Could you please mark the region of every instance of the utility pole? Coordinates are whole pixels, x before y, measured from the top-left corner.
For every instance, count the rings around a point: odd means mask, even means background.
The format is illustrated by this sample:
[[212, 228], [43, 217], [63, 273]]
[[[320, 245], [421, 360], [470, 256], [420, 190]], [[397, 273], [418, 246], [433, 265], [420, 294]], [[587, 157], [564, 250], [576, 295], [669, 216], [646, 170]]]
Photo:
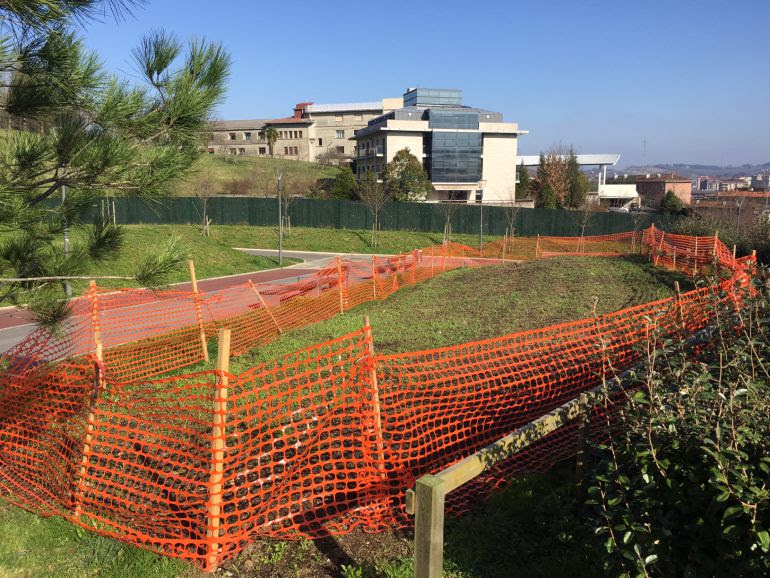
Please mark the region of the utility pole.
[[279, 266], [282, 266], [283, 237], [283, 229], [282, 206], [282, 172], [277, 171], [278, 183], [278, 190], [277, 194], [278, 202], [278, 211], [279, 233]]

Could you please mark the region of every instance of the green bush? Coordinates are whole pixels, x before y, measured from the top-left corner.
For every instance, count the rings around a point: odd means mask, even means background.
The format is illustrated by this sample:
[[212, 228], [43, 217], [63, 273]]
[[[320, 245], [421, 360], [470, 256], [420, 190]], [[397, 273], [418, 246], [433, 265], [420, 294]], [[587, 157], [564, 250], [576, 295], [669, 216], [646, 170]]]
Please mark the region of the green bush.
[[717, 233], [721, 241], [730, 248], [736, 246], [738, 256], [743, 256], [751, 254], [752, 250], [756, 250], [759, 262], [770, 264], [770, 220], [762, 216], [757, 217], [748, 227], [744, 227], [738, 232], [734, 223], [729, 223], [713, 217], [694, 214], [675, 220], [671, 228], [671, 232], [676, 234], [706, 236], [712, 236]]
[[694, 358], [692, 348], [677, 340], [664, 342], [660, 349], [649, 352], [641, 368], [632, 378], [637, 388], [624, 405], [608, 445], [596, 447], [597, 458], [588, 500], [597, 534], [603, 539], [608, 554], [605, 565], [609, 574], [625, 576], [764, 576], [770, 573], [770, 426], [770, 346], [770, 302], [764, 297], [751, 301], [739, 333], [725, 309], [722, 323], [707, 342], [710, 349]]
[[672, 190], [667, 191], [665, 196], [661, 203], [661, 208], [663, 213], [671, 215], [676, 215], [682, 212], [684, 206], [682, 202], [676, 195]]

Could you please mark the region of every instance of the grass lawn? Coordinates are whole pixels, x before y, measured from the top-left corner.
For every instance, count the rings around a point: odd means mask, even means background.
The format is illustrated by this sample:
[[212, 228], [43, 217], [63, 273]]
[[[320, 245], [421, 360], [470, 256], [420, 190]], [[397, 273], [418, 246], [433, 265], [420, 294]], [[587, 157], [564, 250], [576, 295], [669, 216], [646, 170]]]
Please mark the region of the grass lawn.
[[175, 187], [174, 194], [185, 196], [193, 195], [200, 180], [206, 178], [210, 180], [212, 192], [216, 194], [248, 194], [264, 196], [274, 196], [277, 189], [276, 171], [282, 171], [287, 185], [294, 179], [311, 184], [319, 179], [335, 177], [340, 169], [335, 166], [323, 166], [319, 164], [302, 161], [253, 156], [207, 155], [202, 156], [194, 166], [189, 176]]
[[[372, 254], [377, 253], [396, 254], [443, 243], [442, 233], [428, 232], [396, 231], [381, 231], [380, 242], [376, 248], [371, 245], [371, 231], [361, 231], [341, 229], [292, 227], [290, 232], [284, 236], [284, 248], [290, 250]], [[263, 227], [244, 225], [212, 225], [210, 240], [228, 247], [278, 249], [277, 227]], [[197, 225], [126, 225], [126, 231], [150, 232], [161, 238], [174, 234], [180, 235], [184, 238], [199, 236]], [[452, 235], [452, 241], [478, 247], [478, 235]], [[491, 241], [500, 238], [485, 235], [485, 241]]]
[[385, 301], [369, 303], [320, 323], [286, 333], [279, 339], [232, 360], [231, 372], [239, 373], [259, 363], [358, 329], [363, 325], [363, 316], [368, 315], [372, 325], [376, 352], [393, 353], [438, 347], [497, 336], [591, 316], [595, 302], [597, 313], [601, 314], [673, 295], [673, 280], [679, 280], [683, 288], [688, 286], [682, 276], [654, 269], [639, 259], [576, 257], [563, 257], [538, 261], [497, 265], [475, 269], [458, 269], [413, 287], [404, 287]]
[[[198, 279], [248, 272], [278, 267], [277, 259], [249, 255], [233, 249], [222, 235], [202, 236], [198, 226], [173, 226], [138, 225], [125, 227], [125, 245], [120, 255], [114, 260], [97, 264], [87, 273], [95, 275], [132, 275], [138, 264], [156, 249], [159, 243], [171, 236], [177, 236], [185, 248], [188, 257], [194, 260]], [[99, 285], [106, 287], [135, 287], [139, 284], [130, 280], [99, 280]], [[189, 281], [189, 274], [185, 263], [169, 277], [171, 283]], [[73, 288], [76, 294], [86, 289], [88, 285], [87, 281], [73, 283]], [[284, 259], [284, 264], [288, 265], [299, 261]], [[73, 231], [73, 240], [77, 239], [78, 231]]]
[[[369, 303], [327, 321], [285, 334], [281, 339], [233, 360], [231, 373], [239, 373], [260, 362], [361, 327], [363, 315], [371, 317], [376, 350], [385, 353], [448, 345], [590, 316], [595, 306], [599, 314], [671, 295], [673, 281], [682, 276], [654, 269], [639, 259], [575, 257], [453, 271], [416, 286], [404, 288], [385, 301]], [[575, 473], [569, 465], [545, 475], [521, 477], [475, 512], [448, 523], [446, 537], [446, 576], [457, 578], [492, 576], [599, 576], [601, 557], [594, 548], [590, 531], [581, 525], [579, 515], [573, 515], [572, 485]], [[48, 573], [58, 576], [199, 576], [198, 571], [181, 562], [160, 559], [152, 554], [82, 531], [58, 519], [43, 520], [0, 502], [0, 534], [6, 538], [0, 545], [0, 576], [34, 576]], [[223, 568], [233, 576], [269, 577], [278, 576], [339, 576], [344, 565], [343, 577], [411, 577], [411, 540], [408, 534], [389, 532], [373, 535], [356, 532], [348, 536], [313, 542], [257, 541]]]

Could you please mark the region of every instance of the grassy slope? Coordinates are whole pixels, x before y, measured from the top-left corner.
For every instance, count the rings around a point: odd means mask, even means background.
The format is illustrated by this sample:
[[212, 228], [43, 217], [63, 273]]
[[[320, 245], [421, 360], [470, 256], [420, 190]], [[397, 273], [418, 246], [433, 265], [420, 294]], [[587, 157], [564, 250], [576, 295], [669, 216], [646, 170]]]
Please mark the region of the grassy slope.
[[[277, 260], [271, 258], [252, 256], [233, 249], [224, 236], [212, 236], [208, 238], [201, 235], [199, 227], [191, 225], [183, 226], [148, 226], [127, 226], [125, 247], [117, 259], [96, 265], [89, 273], [95, 275], [130, 275], [135, 271], [137, 264], [158, 248], [158, 244], [171, 236], [177, 236], [185, 247], [187, 256], [195, 261], [196, 274], [199, 279], [260, 270], [277, 267]], [[186, 263], [171, 275], [170, 282], [189, 281], [189, 276]], [[101, 280], [98, 284], [108, 287], [138, 286], [135, 281]], [[86, 288], [88, 282], [79, 282], [74, 285], [75, 292], [81, 291]], [[286, 265], [297, 261], [285, 260]]]
[[314, 325], [284, 334], [280, 339], [233, 360], [232, 369], [237, 373], [260, 362], [361, 328], [363, 315], [370, 316], [376, 350], [383, 354], [438, 347], [486, 338], [592, 316], [595, 299], [597, 314], [609, 312], [671, 295], [672, 275], [640, 266], [630, 259], [577, 257], [456, 270], [419, 285], [402, 289], [385, 301], [367, 303], [345, 314]]
[[282, 171], [287, 179], [298, 176], [306, 180], [314, 180], [334, 177], [340, 170], [335, 166], [324, 166], [314, 163], [284, 159], [275, 159], [268, 157], [246, 156], [205, 155], [200, 158], [187, 178], [175, 187], [174, 194], [186, 196], [194, 194], [195, 183], [204, 175], [209, 175], [216, 194], [226, 194], [232, 192], [233, 184], [239, 182], [248, 183], [249, 194], [274, 196], [276, 184], [276, 171]]

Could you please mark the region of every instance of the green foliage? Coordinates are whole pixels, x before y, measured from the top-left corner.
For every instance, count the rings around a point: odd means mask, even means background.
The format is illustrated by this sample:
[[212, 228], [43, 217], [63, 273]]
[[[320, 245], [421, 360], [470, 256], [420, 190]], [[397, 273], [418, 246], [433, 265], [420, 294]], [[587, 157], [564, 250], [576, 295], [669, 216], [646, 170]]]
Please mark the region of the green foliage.
[[355, 198], [357, 185], [355, 176], [349, 166], [345, 166], [341, 168], [334, 181], [329, 192], [329, 197], [337, 199], [351, 199]]
[[538, 203], [538, 207], [543, 208], [558, 208], [558, 200], [553, 188], [547, 183], [539, 188]]
[[530, 193], [530, 184], [531, 180], [528, 169], [522, 162], [518, 170], [519, 180], [516, 186], [516, 199], [525, 199], [529, 197]]
[[665, 196], [661, 203], [661, 208], [664, 213], [670, 215], [676, 215], [682, 212], [684, 206], [682, 202], [676, 195], [672, 190], [667, 191]]
[[707, 340], [708, 349], [693, 358], [693, 348], [678, 340], [663, 342], [659, 349], [648, 352], [642, 367], [632, 378], [636, 389], [623, 406], [617, 428], [612, 431], [609, 446], [599, 446], [593, 486], [588, 490], [597, 532], [603, 539], [607, 553], [606, 571], [617, 576], [766, 576], [770, 570], [770, 411], [770, 377], [765, 366], [770, 356], [770, 303], [766, 296], [747, 300], [742, 330], [735, 332], [731, 308], [720, 312], [722, 321]]
[[274, 153], [274, 147], [275, 143], [278, 139], [279, 134], [276, 128], [271, 126], [267, 126], [262, 132], [262, 137], [268, 142], [270, 156], [273, 157]]
[[682, 217], [673, 222], [671, 233], [700, 236], [712, 236], [717, 233], [722, 242], [730, 248], [736, 246], [736, 256], [743, 256], [750, 255], [753, 250], [757, 250], [757, 257], [759, 261], [766, 264], [770, 263], [770, 221], [766, 216], [758, 215], [749, 226], [737, 230], [734, 222], [730, 222], [704, 215], [693, 214], [686, 217]]
[[[192, 39], [186, 48], [171, 35], [161, 31], [146, 36], [132, 54], [140, 79], [136, 84], [106, 75], [96, 54], [88, 51], [74, 30], [107, 3], [120, 16], [135, 3], [115, 1], [22, 0], [0, 4], [0, 68], [6, 77], [4, 110], [11, 115], [23, 116], [39, 128], [34, 132], [12, 133], [0, 141], [0, 232], [11, 233], [15, 238], [2, 251], [11, 258], [0, 260], [0, 272], [10, 278], [69, 276], [82, 273], [94, 264], [109, 259], [123, 247], [119, 227], [95, 227], [65, 259], [53, 240], [70, 227], [89, 227], [85, 213], [105, 193], [158, 197], [182, 178], [200, 156], [202, 140], [212, 112], [222, 98], [229, 71], [229, 58], [221, 46]], [[57, 309], [41, 297], [59, 298], [63, 295], [52, 290], [62, 284], [42, 281], [6, 284], [2, 299], [13, 304], [28, 303], [38, 308], [46, 319]], [[155, 287], [162, 282], [163, 274], [176, 264], [173, 260], [161, 265], [157, 257], [140, 269], [138, 277]], [[54, 209], [42, 202], [62, 193], [62, 203]], [[157, 255], [174, 256], [170, 246]]]
[[566, 167], [568, 180], [569, 180], [567, 196], [565, 200], [565, 206], [571, 208], [581, 208], [585, 204], [587, 192], [589, 191], [590, 183], [586, 174], [581, 171], [578, 162], [577, 157], [573, 149], [570, 149]]
[[404, 148], [396, 153], [393, 159], [386, 165], [383, 179], [385, 188], [391, 198], [395, 200], [404, 202], [424, 200], [433, 189], [432, 185], [428, 179], [420, 161], [415, 156], [411, 154], [408, 148]]

